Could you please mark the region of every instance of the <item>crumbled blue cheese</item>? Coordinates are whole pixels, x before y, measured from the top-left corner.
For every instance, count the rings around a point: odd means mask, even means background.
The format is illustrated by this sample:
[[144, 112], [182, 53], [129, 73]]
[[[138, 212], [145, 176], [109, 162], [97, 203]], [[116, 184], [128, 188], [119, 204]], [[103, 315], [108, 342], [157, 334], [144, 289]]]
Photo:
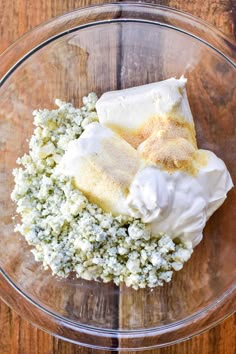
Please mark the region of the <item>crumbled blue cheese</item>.
[[20, 232], [29, 244], [33, 246], [33, 251], [36, 261], [43, 262], [44, 268], [50, 268], [53, 274], [66, 278], [71, 272], [75, 272], [77, 276], [89, 280], [101, 280], [105, 282], [113, 281], [117, 286], [122, 282], [134, 289], [159, 286], [170, 281], [174, 270], [180, 270], [185, 262], [189, 259], [193, 250], [191, 243], [175, 243], [166, 234], [151, 235], [149, 228], [138, 219], [121, 216], [115, 217], [102, 211], [97, 205], [89, 203], [87, 199], [79, 190], [74, 187], [73, 179], [58, 173], [56, 167], [60, 161], [70, 141], [78, 138], [89, 123], [99, 120], [95, 109], [97, 97], [93, 92], [83, 99], [84, 106], [80, 109], [74, 108], [71, 104], [56, 100], [58, 110], [39, 110], [33, 112], [35, 129], [29, 143], [30, 151], [17, 161], [22, 167], [16, 168], [13, 172], [15, 179], [15, 187], [12, 193], [12, 199], [17, 203], [17, 211], [21, 216], [21, 224], [16, 225], [15, 230]]

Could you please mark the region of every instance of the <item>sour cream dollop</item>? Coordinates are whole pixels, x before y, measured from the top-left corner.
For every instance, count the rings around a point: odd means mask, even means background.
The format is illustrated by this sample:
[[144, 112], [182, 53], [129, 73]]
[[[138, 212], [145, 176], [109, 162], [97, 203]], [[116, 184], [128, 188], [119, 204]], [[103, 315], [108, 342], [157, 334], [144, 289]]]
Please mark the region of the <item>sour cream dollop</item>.
[[144, 223], [150, 223], [154, 234], [164, 232], [173, 238], [177, 237], [183, 240], [191, 241], [194, 247], [201, 241], [203, 229], [208, 219], [220, 205], [224, 202], [227, 193], [233, 186], [230, 175], [223, 161], [210, 151], [203, 151], [207, 156], [207, 164], [201, 168], [195, 177], [187, 173], [179, 171], [171, 173], [161, 170], [156, 167], [147, 167], [137, 173], [130, 187], [130, 193], [127, 199], [130, 215], [141, 218]]

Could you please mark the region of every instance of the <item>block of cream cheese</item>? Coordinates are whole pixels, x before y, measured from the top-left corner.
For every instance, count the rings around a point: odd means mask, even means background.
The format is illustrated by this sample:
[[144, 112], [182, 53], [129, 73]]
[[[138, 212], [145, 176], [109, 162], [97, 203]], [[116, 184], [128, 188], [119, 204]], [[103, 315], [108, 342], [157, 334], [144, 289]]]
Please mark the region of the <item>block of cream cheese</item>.
[[194, 125], [193, 119], [187, 97], [185, 86], [187, 80], [183, 76], [179, 79], [171, 78], [167, 80], [122, 90], [107, 92], [103, 94], [97, 102], [96, 107], [100, 123], [110, 128], [115, 131], [136, 148], [141, 143], [148, 138], [155, 128], [155, 123], [161, 118], [166, 118], [170, 116], [175, 119], [186, 122], [191, 125]]
[[125, 203], [129, 187], [133, 179], [139, 168], [140, 161], [136, 150], [110, 129], [96, 122], [89, 124], [85, 130], [77, 140], [73, 140], [68, 144], [68, 148], [59, 164], [58, 170], [64, 174], [73, 177], [77, 188], [82, 191], [89, 201], [95, 203], [104, 210], [115, 215], [120, 214], [128, 214], [127, 209], [127, 203]]

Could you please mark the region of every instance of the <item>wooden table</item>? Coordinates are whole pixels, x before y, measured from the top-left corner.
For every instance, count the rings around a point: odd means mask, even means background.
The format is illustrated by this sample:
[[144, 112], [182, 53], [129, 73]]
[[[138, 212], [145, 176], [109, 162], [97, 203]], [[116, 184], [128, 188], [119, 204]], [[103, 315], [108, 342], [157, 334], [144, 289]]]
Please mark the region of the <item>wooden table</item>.
[[[48, 19], [79, 7], [111, 1], [93, 0], [0, 0], [0, 53], [10, 45], [15, 40], [24, 33], [44, 21]], [[57, 339], [37, 329], [21, 318], [0, 300], [0, 354], [45, 354], [57, 353], [66, 354], [79, 353], [83, 354], [88, 353], [97, 353], [101, 354], [106, 352], [79, 347]], [[236, 352], [236, 316], [232, 316], [214, 328], [192, 339], [185, 342], [158, 350], [147, 351], [151, 354], [155, 353], [170, 354], [178, 353], [183, 354], [232, 354]], [[217, 27], [233, 39], [235, 39], [236, 29], [236, 0], [156, 0], [148, 2], [156, 3], [173, 7], [187, 11], [209, 22]]]

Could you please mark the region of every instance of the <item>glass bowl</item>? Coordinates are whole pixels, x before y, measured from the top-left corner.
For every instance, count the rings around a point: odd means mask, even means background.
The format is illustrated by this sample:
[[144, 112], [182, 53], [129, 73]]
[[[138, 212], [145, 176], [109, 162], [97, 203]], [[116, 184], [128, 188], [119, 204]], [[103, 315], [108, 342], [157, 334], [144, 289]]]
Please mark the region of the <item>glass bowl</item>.
[[233, 312], [235, 305], [235, 285], [236, 265], [235, 248], [236, 214], [235, 208], [236, 192], [232, 190], [223, 206], [213, 215], [204, 231], [204, 238], [183, 270], [175, 274], [172, 282], [162, 287], [135, 291], [129, 288], [88, 281], [53, 277], [50, 272], [43, 270], [41, 263], [36, 263], [28, 245], [20, 235], [13, 232], [14, 224], [11, 217], [15, 214], [15, 206], [9, 197], [13, 187], [12, 170], [15, 166], [16, 158], [28, 150], [27, 138], [32, 135], [32, 110], [39, 108], [53, 108], [56, 97], [79, 106], [83, 95], [93, 90], [99, 95], [108, 90], [125, 88], [157, 81], [184, 74], [188, 79], [187, 89], [191, 107], [195, 121], [199, 146], [213, 151], [224, 160], [234, 181], [236, 174], [236, 154], [235, 123], [236, 87], [235, 45], [230, 40], [211, 26], [192, 16], [169, 8], [141, 3], [117, 3], [77, 10], [43, 24], [23, 36], [0, 57], [1, 86], [0, 91], [0, 146], [1, 152], [0, 191], [0, 294], [4, 301], [25, 318], [40, 328], [66, 340], [86, 346], [97, 348], [139, 350], [137, 349], [160, 347], [186, 339], [211, 327]]

